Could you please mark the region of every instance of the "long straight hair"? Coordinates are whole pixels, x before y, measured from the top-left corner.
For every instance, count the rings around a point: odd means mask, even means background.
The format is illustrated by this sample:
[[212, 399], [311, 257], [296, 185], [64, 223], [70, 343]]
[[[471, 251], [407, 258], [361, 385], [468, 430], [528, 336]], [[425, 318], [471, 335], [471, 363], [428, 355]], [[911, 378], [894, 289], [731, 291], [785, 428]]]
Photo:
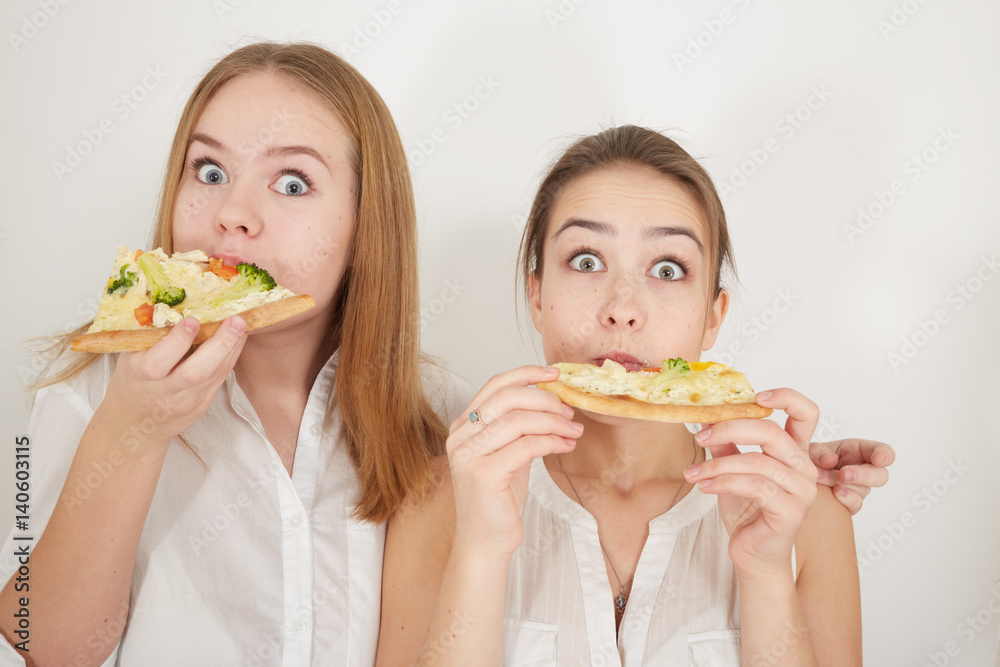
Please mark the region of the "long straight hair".
[[[206, 104], [224, 84], [241, 75], [263, 71], [286, 77], [310, 90], [337, 115], [353, 142], [351, 159], [357, 176], [356, 227], [350, 257], [338, 294], [335, 315], [324, 342], [330, 351], [340, 350], [334, 390], [328, 400], [325, 426], [331, 427], [334, 408], [340, 409], [341, 431], [359, 480], [360, 494], [355, 516], [373, 522], [385, 521], [406, 498], [419, 499], [427, 492], [431, 479], [430, 459], [441, 450], [448, 431], [425, 397], [420, 370], [416, 217], [411, 180], [404, 149], [390, 112], [376, 90], [346, 61], [321, 47], [309, 44], [280, 44], [264, 42], [241, 47], [218, 62], [198, 84], [182, 112], [169, 155], [152, 237], [152, 247], [162, 247], [168, 254], [173, 251], [172, 224], [177, 190], [183, 176], [189, 139]], [[86, 354], [36, 384], [35, 389], [69, 379], [93, 363], [99, 355]], [[65, 353], [71, 340], [89, 327], [89, 323], [57, 339], [50, 349], [58, 355]]]

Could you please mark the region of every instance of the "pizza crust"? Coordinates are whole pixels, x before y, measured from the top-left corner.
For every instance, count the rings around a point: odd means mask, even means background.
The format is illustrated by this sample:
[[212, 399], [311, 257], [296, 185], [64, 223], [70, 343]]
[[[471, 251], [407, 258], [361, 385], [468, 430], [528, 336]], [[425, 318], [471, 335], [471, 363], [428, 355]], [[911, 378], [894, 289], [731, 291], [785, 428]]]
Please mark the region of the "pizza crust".
[[566, 404], [600, 414], [663, 422], [684, 423], [713, 423], [733, 419], [759, 419], [769, 416], [774, 410], [751, 403], [743, 403], [699, 406], [659, 404], [639, 401], [627, 396], [611, 396], [588, 393], [559, 381], [537, 383], [535, 387], [554, 393]]
[[[78, 352], [111, 353], [146, 350], [169, 334], [173, 327], [148, 327], [143, 329], [102, 331], [84, 334], [71, 341], [71, 349]], [[269, 302], [237, 314], [246, 321], [248, 331], [253, 331], [272, 325], [290, 318], [314, 307], [316, 302], [310, 295], [294, 295], [278, 301]], [[204, 343], [221, 325], [225, 319], [202, 324], [194, 340], [194, 344]]]

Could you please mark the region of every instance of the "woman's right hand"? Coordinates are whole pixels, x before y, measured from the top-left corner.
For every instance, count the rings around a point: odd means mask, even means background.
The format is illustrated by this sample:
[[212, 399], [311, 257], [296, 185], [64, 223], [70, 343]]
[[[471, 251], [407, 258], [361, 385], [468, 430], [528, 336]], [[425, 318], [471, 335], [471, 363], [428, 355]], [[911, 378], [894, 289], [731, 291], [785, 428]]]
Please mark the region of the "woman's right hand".
[[[456, 522], [455, 547], [485, 554], [509, 557], [521, 543], [524, 531], [519, 512], [526, 495], [530, 462], [536, 457], [571, 451], [583, 430], [582, 425], [572, 421], [573, 410], [551, 393], [528, 385], [558, 379], [559, 370], [551, 367], [525, 366], [495, 376], [477, 393], [464, 414], [452, 423], [447, 445], [456, 505]], [[468, 414], [477, 410], [481, 421], [473, 424]]]
[[194, 318], [185, 318], [163, 339], [145, 351], [121, 353], [100, 409], [121, 426], [123, 433], [121, 442], [131, 444], [130, 450], [136, 450], [135, 442], [166, 445], [175, 437], [193, 425], [207, 409], [239, 357], [247, 338], [245, 321], [237, 316], [232, 316], [204, 343], [186, 358], [201, 324]]

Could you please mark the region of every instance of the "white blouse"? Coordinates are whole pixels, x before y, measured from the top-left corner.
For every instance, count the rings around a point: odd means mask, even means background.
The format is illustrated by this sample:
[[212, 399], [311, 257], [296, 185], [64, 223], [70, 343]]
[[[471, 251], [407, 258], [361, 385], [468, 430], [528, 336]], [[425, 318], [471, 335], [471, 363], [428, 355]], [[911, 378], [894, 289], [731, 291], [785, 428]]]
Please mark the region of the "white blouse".
[[[258, 416], [231, 374], [204, 416], [185, 434], [205, 465], [177, 440], [170, 446], [140, 540], [132, 582], [128, 627], [105, 666], [246, 666], [371, 665], [374, 661], [380, 618], [381, 573], [386, 525], [361, 522], [350, 517], [358, 496], [357, 478], [345, 447], [338, 440], [339, 414], [330, 430], [323, 430], [323, 420], [337, 359], [336, 354], [321, 371], [310, 393], [300, 427], [291, 477], [268, 442]], [[0, 576], [5, 582], [16, 569], [14, 536], [34, 535], [36, 542], [53, 511], [81, 436], [103, 396], [117, 357], [108, 355], [75, 379], [38, 392], [29, 426], [32, 490], [29, 531], [12, 531], [0, 554]], [[22, 659], [8, 643], [0, 640], [0, 665], [25, 665]], [[97, 468], [74, 493], [83, 502], [105, 473]], [[459, 400], [449, 389], [430, 387], [443, 402]], [[112, 641], [106, 636], [94, 636], [91, 644]]]
[[641, 554], [617, 639], [612, 595], [594, 517], [558, 489], [540, 457], [531, 464], [528, 492], [521, 511], [526, 539], [514, 555], [508, 573], [502, 653], [502, 664], [521, 667], [536, 664], [568, 666], [585, 665], [687, 665], [721, 667], [741, 664], [739, 606], [736, 574], [728, 555], [728, 533], [722, 521], [715, 496], [702, 494], [696, 486], [671, 510], [649, 522], [649, 534]]

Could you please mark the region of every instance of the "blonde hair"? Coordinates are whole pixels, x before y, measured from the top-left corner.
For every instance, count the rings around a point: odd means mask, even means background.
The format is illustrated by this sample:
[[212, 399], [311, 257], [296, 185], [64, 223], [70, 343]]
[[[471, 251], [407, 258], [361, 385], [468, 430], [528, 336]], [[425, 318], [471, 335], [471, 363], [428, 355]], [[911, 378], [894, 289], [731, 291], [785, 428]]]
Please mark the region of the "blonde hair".
[[[430, 459], [441, 450], [448, 431], [425, 397], [420, 370], [417, 271], [416, 211], [406, 156], [392, 116], [378, 93], [348, 62], [321, 47], [308, 44], [257, 43], [240, 48], [219, 61], [198, 84], [182, 112], [169, 155], [151, 245], [172, 253], [172, 223], [176, 193], [182, 178], [190, 136], [204, 108], [218, 88], [239, 75], [262, 71], [284, 76], [312, 91], [336, 114], [354, 143], [351, 156], [357, 177], [356, 226], [351, 253], [326, 341], [329, 351], [340, 350], [334, 390], [328, 400], [327, 426], [331, 426], [334, 407], [339, 408], [342, 435], [355, 467], [361, 489], [355, 516], [374, 522], [384, 521], [407, 498], [419, 499], [427, 492], [431, 479]], [[67, 380], [94, 362], [99, 355], [87, 354], [37, 384], [36, 388]], [[72, 338], [88, 329], [90, 323], [58, 339], [49, 350], [62, 355]]]
[[521, 286], [526, 297], [530, 294], [529, 277], [541, 278], [543, 266], [543, 251], [551, 210], [559, 194], [572, 181], [602, 168], [628, 166], [650, 169], [679, 183], [693, 196], [700, 206], [708, 224], [710, 268], [713, 276], [711, 298], [716, 297], [722, 289], [721, 274], [723, 266], [728, 266], [735, 277], [735, 267], [724, 209], [710, 176], [696, 160], [674, 141], [653, 130], [632, 125], [627, 125], [608, 129], [575, 141], [551, 167], [539, 187], [526, 223], [519, 251], [518, 270]]

